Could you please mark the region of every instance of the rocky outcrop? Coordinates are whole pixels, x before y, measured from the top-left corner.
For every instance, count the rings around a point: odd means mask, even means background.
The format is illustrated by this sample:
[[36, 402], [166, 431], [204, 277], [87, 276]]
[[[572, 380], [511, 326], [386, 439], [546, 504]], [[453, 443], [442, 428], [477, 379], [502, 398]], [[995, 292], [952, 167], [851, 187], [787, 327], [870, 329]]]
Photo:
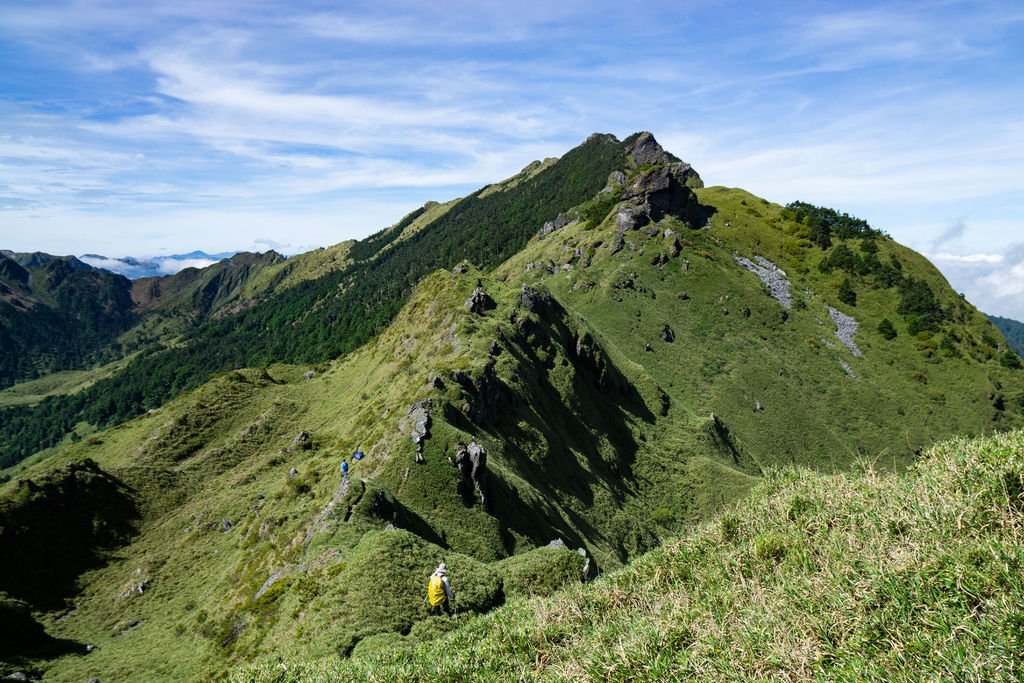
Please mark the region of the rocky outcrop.
[[664, 150], [660, 144], [650, 132], [642, 132], [626, 150], [636, 165], [641, 166], [648, 164], [670, 164], [680, 162], [678, 158]]
[[638, 229], [649, 223], [650, 219], [644, 206], [638, 206], [630, 204], [624, 204], [620, 206], [615, 218], [620, 233]]
[[521, 288], [518, 300], [521, 307], [530, 312], [540, 311], [546, 309], [551, 301], [551, 296], [549, 292], [538, 290], [525, 284]]
[[493, 309], [496, 305], [493, 299], [488, 295], [483, 287], [478, 285], [464, 304], [473, 314], [482, 314], [489, 310]]
[[488, 477], [486, 449], [474, 440], [469, 445], [457, 444], [453, 462], [460, 472], [461, 478], [459, 485], [459, 492], [468, 505], [472, 505], [475, 500], [474, 492], [479, 497], [481, 505], [485, 512], [490, 512], [487, 483]]
[[546, 222], [538, 232], [537, 235], [542, 236], [547, 235], [566, 226], [571, 223], [569, 220], [564, 214], [560, 213], [554, 220]]
[[626, 175], [621, 171], [617, 170], [610, 173], [605, 187], [601, 190], [601, 194], [605, 194], [614, 192], [620, 188], [626, 181]]
[[624, 201], [630, 201], [640, 208], [652, 221], [657, 221], [669, 214], [696, 226], [704, 222], [698, 219], [703, 215], [703, 211], [688, 183], [694, 171], [684, 164], [676, 164], [669, 166], [660, 166], [647, 172], [638, 173], [623, 189], [621, 196]]
[[670, 215], [695, 227], [705, 225], [707, 218], [707, 210], [699, 204], [692, 189], [704, 186], [696, 172], [690, 166], [664, 151], [651, 134], [645, 133], [640, 135], [628, 150], [639, 171], [629, 180], [624, 177], [609, 178], [608, 192], [613, 187], [617, 189], [623, 202], [615, 216], [619, 237], [612, 247], [613, 254], [622, 249], [622, 233], [642, 228]]
[[586, 369], [593, 376], [598, 388], [608, 388], [612, 381], [610, 366], [602, 350], [588, 332], [582, 331], [576, 337], [573, 360], [582, 368]]
[[287, 448], [287, 452], [293, 452], [296, 450], [309, 450], [312, 446], [312, 435], [307, 431], [300, 431], [293, 439]]
[[432, 403], [428, 398], [414, 404], [399, 424], [400, 432], [408, 433], [416, 449], [416, 462], [422, 462], [423, 442], [430, 437], [431, 416], [430, 411]]

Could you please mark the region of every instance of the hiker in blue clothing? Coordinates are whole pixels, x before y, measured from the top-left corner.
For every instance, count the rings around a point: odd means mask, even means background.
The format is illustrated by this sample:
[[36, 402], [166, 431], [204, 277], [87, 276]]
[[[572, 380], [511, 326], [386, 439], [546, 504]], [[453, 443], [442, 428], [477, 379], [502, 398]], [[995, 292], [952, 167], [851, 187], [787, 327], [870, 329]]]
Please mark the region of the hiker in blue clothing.
[[341, 467], [341, 473], [342, 479], [346, 479], [348, 477], [349, 465], [346, 458], [342, 460]]

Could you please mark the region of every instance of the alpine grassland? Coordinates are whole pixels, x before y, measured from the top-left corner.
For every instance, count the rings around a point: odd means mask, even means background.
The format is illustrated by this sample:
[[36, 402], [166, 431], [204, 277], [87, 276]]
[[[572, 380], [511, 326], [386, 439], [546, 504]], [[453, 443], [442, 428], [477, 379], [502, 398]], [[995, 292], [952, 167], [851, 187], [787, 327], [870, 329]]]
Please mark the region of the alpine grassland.
[[[178, 330], [87, 388], [2, 412], [8, 482], [0, 485], [0, 618], [16, 624], [27, 640], [0, 658], [0, 674], [40, 674], [48, 680], [369, 680], [1014, 679], [1020, 647], [1020, 430], [1024, 425], [1024, 369], [991, 322], [955, 292], [928, 261], [859, 219], [800, 201], [782, 207], [735, 188], [704, 187], [697, 173], [644, 134], [621, 141], [597, 135], [559, 160], [536, 162], [511, 179], [445, 204], [428, 204], [372, 237], [282, 261], [243, 256], [238, 264], [261, 265], [234, 281], [227, 267], [186, 276], [200, 288], [152, 281], [147, 291], [167, 296], [161, 330]], [[424, 602], [427, 577], [441, 560], [448, 564], [456, 597], [454, 618], [429, 618]], [[24, 389], [22, 396], [72, 388], [63, 380]], [[173, 313], [211, 304], [188, 324]]]
[[906, 474], [883, 473], [867, 460], [846, 472], [827, 475], [801, 468], [769, 468], [747, 498], [623, 568], [586, 585], [567, 588], [549, 597], [520, 597], [484, 616], [454, 619], [451, 632], [428, 644], [339, 660], [268, 660], [232, 673], [231, 680], [256, 682], [440, 680], [519, 681], [541, 680], [590, 681], [681, 680], [1018, 681], [1024, 673], [1024, 431], [973, 439], [954, 439], [932, 448]]

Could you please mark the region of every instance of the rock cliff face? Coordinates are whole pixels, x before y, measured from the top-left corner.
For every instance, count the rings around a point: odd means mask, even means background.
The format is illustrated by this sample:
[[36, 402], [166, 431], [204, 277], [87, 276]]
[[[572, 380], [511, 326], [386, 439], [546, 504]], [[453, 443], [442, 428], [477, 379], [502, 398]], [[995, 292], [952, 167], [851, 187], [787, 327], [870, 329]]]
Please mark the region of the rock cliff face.
[[628, 149], [631, 158], [639, 169], [630, 181], [621, 173], [612, 175], [609, 179], [609, 188], [618, 186], [619, 196], [625, 202], [615, 217], [620, 233], [641, 228], [651, 223], [660, 221], [667, 216], [672, 216], [695, 227], [702, 227], [710, 214], [700, 205], [692, 189], [703, 187], [703, 182], [690, 165], [665, 152], [650, 133], [643, 133]]
[[454, 458], [454, 463], [459, 469], [461, 476], [459, 491], [466, 503], [470, 506], [474, 501], [474, 493], [479, 497], [481, 506], [485, 512], [489, 512], [487, 456], [486, 448], [474, 441], [467, 445], [457, 443]]

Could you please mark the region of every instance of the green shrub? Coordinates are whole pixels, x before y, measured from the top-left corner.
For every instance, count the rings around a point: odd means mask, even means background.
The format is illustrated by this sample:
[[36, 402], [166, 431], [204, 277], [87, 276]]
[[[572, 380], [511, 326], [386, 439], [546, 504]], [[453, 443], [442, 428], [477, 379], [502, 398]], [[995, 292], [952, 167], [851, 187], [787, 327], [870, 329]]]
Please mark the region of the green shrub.
[[583, 557], [575, 551], [564, 548], [541, 547], [501, 560], [493, 566], [502, 578], [505, 593], [508, 597], [519, 595], [550, 595], [566, 584], [580, 582]]
[[878, 330], [885, 340], [891, 340], [897, 338], [897, 332], [891, 321], [887, 318], [885, 318], [878, 324]]

